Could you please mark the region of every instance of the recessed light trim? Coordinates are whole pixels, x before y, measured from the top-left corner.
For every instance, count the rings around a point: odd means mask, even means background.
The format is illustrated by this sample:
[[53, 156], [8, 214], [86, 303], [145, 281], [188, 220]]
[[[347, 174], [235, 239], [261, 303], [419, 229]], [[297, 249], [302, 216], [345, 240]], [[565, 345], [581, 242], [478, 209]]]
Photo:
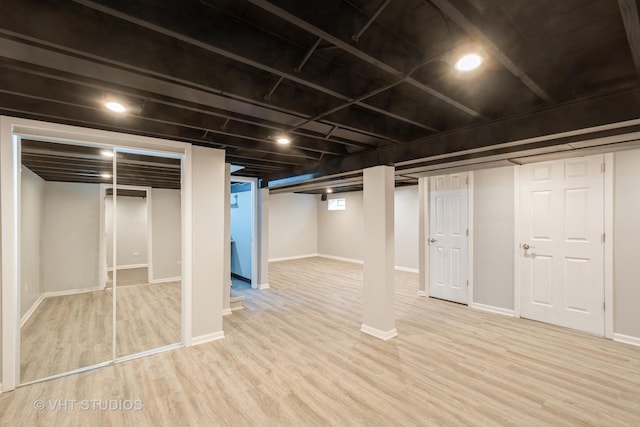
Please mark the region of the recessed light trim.
[[477, 68], [484, 62], [484, 58], [478, 54], [474, 53], [464, 55], [459, 58], [455, 64], [455, 68], [460, 71], [466, 72], [471, 71]]
[[104, 103], [105, 107], [111, 111], [118, 113], [123, 113], [127, 111], [127, 109], [122, 103], [115, 101], [108, 101]]
[[105, 172], [104, 172], [100, 174], [101, 178], [105, 179], [109, 179], [112, 178], [112, 174]]
[[101, 155], [107, 157], [114, 157], [114, 154], [112, 150], [108, 150], [104, 149], [106, 150], [101, 150]]
[[290, 144], [291, 140], [286, 136], [278, 136], [276, 140], [277, 143], [281, 145], [286, 145]]
[[326, 191], [327, 194], [329, 194], [333, 193], [333, 190], [330, 188], [329, 187]]

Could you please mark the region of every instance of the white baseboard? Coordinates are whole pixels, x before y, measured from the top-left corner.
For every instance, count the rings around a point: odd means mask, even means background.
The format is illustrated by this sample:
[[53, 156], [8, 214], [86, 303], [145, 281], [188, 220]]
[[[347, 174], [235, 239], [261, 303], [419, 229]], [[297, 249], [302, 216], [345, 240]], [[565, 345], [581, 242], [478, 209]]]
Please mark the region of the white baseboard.
[[264, 283], [266, 284], [260, 284], [258, 285], [258, 289], [262, 290], [266, 289], [270, 289], [270, 287], [269, 283]]
[[418, 290], [417, 293], [418, 296], [421, 297], [427, 297], [427, 295], [426, 291], [420, 290]]
[[617, 333], [613, 333], [613, 340], [619, 342], [628, 344], [636, 346], [640, 346], [640, 337], [637, 337], [625, 335]]
[[224, 332], [222, 331], [212, 333], [192, 338], [191, 343], [192, 346], [198, 345], [213, 341], [219, 340], [224, 338]]
[[469, 307], [479, 310], [507, 316], [511, 317], [515, 317], [515, 313], [514, 310], [491, 306], [483, 304], [477, 303], [470, 303]]
[[63, 296], [72, 295], [91, 292], [99, 291], [103, 291], [105, 289], [101, 287], [92, 287], [94, 288], [89, 288], [77, 289], [58, 291], [46, 292], [42, 294], [44, 298], [59, 296]]
[[226, 308], [222, 310], [222, 315], [224, 316], [231, 315], [232, 313], [232, 312], [231, 308]]
[[388, 331], [382, 331], [378, 329], [368, 326], [363, 323], [361, 327], [360, 331], [367, 334], [386, 341], [398, 335], [396, 329], [394, 328]]
[[342, 257], [325, 254], [319, 254], [316, 254], [316, 256], [329, 259], [354, 263], [361, 264], [365, 263], [361, 260], [355, 259]]
[[[148, 268], [148, 264], [144, 263], [146, 264], [139, 264], [125, 265], [117, 266], [117, 270], [135, 269], [138, 268]], [[107, 268], [108, 273], [109, 272], [113, 271], [113, 267], [111, 267]]]
[[159, 279], [154, 279], [150, 281], [150, 284], [156, 284], [172, 282], [181, 281], [181, 276], [176, 277], [167, 278]]
[[20, 327], [23, 327], [38, 307], [44, 300], [45, 298], [45, 294], [40, 294], [38, 298], [37, 298], [29, 309], [22, 317], [20, 323]]
[[312, 254], [308, 254], [285, 257], [273, 258], [268, 259], [268, 262], [275, 262], [293, 260], [299, 259], [310, 258], [318, 256], [317, 252]]
[[405, 267], [399, 266], [394, 266], [395, 270], [407, 272], [414, 273], [419, 273], [419, 271], [418, 269]]

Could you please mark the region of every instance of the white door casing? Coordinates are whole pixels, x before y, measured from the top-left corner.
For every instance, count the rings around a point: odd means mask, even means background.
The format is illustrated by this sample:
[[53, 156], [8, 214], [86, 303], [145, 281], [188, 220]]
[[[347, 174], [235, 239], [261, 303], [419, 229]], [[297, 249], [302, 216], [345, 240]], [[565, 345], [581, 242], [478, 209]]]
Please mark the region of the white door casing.
[[521, 313], [522, 317], [554, 324], [604, 336], [604, 155], [585, 157], [524, 165], [520, 169], [520, 217]]
[[468, 304], [468, 173], [456, 173], [455, 174], [435, 176], [430, 178], [429, 222], [429, 280], [429, 296], [459, 303]]

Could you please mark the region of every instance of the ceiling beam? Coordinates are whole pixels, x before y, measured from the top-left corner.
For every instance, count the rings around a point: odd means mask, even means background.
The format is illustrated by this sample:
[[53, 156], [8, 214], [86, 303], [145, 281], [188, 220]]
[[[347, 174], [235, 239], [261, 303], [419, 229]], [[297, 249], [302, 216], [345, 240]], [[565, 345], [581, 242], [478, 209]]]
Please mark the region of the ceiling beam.
[[[83, 58], [84, 54], [61, 46], [29, 38], [29, 42], [42, 43], [56, 51], [46, 49], [27, 43], [6, 39], [0, 37], [0, 55], [10, 59], [84, 77], [93, 81], [97, 79], [121, 88], [122, 82], [127, 82], [127, 86], [137, 90], [182, 100], [186, 99], [206, 106], [282, 124], [283, 127], [296, 125], [302, 119], [309, 117], [292, 111], [282, 111], [270, 105], [231, 94], [221, 90], [175, 79], [168, 75], [137, 69], [129, 70], [131, 66], [113, 61], [107, 66], [105, 57], [99, 63]], [[352, 127], [348, 124], [331, 121], [310, 123], [302, 128], [308, 131], [324, 134], [336, 125], [340, 126], [340, 134], [348, 134], [354, 145], [367, 147], [366, 140], [374, 138], [381, 141], [389, 141], [391, 137], [366, 130]], [[8, 35], [20, 37], [19, 34], [11, 33]], [[8, 32], [0, 29], [0, 33]], [[360, 141], [353, 139], [359, 137]]]
[[[160, 26], [142, 19], [102, 5], [90, 0], [71, 0], [77, 3], [100, 12], [158, 33], [232, 60], [288, 80], [341, 100], [349, 102], [352, 98], [320, 84], [315, 83], [279, 68], [274, 67], [213, 45], [179, 33]], [[415, 121], [398, 115], [388, 115], [386, 110], [376, 109], [375, 112], [406, 123], [414, 125]], [[465, 108], [469, 111], [473, 111], [429, 88], [433, 92]], [[365, 103], [357, 102], [357, 105], [365, 109], [369, 109], [369, 105]], [[274, 89], [271, 89], [269, 96], [273, 95]], [[318, 47], [314, 44], [314, 50]], [[320, 35], [319, 38], [325, 38]]]
[[[397, 78], [404, 78], [404, 72], [375, 58], [345, 41], [325, 31], [266, 0], [247, 0], [251, 3], [294, 25], [295, 25], [333, 44], [352, 55], [365, 62]], [[422, 83], [410, 77], [406, 82], [421, 91], [428, 94], [473, 117], [481, 118], [482, 114], [476, 111]]]
[[436, 135], [409, 143], [397, 145], [324, 162], [316, 167], [302, 170], [296, 175], [277, 175], [269, 177], [269, 180], [295, 181], [299, 176], [301, 182], [311, 178], [357, 171], [373, 166], [382, 165], [410, 164], [426, 161], [445, 163], [452, 157], [468, 154], [477, 159], [493, 155], [497, 152], [504, 154], [544, 147], [558, 146], [567, 144], [566, 136], [571, 135], [572, 141], [584, 141], [602, 136], [602, 129], [610, 127], [624, 133], [640, 116], [640, 89], [636, 88], [621, 93], [565, 103], [548, 109]]
[[520, 80], [528, 88], [539, 97], [550, 104], [555, 102], [548, 93], [543, 89], [520, 67], [501, 49], [481, 29], [468, 18], [449, 0], [424, 0], [434, 5], [469, 35], [480, 42], [485, 49], [509, 71]]
[[377, 18], [388, 5], [391, 0], [383, 0], [376, 10], [366, 23], [362, 27], [359, 31], [352, 36], [352, 40], [357, 43], [359, 40], [369, 27]]
[[618, 0], [618, 4], [625, 29], [631, 53], [636, 70], [640, 75], [640, 22], [638, 10], [638, 6], [636, 0]]

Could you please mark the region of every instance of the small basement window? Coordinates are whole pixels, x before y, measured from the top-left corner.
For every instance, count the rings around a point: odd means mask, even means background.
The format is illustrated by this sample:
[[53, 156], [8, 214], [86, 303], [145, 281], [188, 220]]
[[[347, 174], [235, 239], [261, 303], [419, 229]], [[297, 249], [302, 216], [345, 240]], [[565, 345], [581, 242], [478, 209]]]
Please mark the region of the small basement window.
[[346, 208], [346, 199], [344, 198], [341, 198], [337, 199], [329, 199], [328, 202], [328, 210], [345, 210]]

